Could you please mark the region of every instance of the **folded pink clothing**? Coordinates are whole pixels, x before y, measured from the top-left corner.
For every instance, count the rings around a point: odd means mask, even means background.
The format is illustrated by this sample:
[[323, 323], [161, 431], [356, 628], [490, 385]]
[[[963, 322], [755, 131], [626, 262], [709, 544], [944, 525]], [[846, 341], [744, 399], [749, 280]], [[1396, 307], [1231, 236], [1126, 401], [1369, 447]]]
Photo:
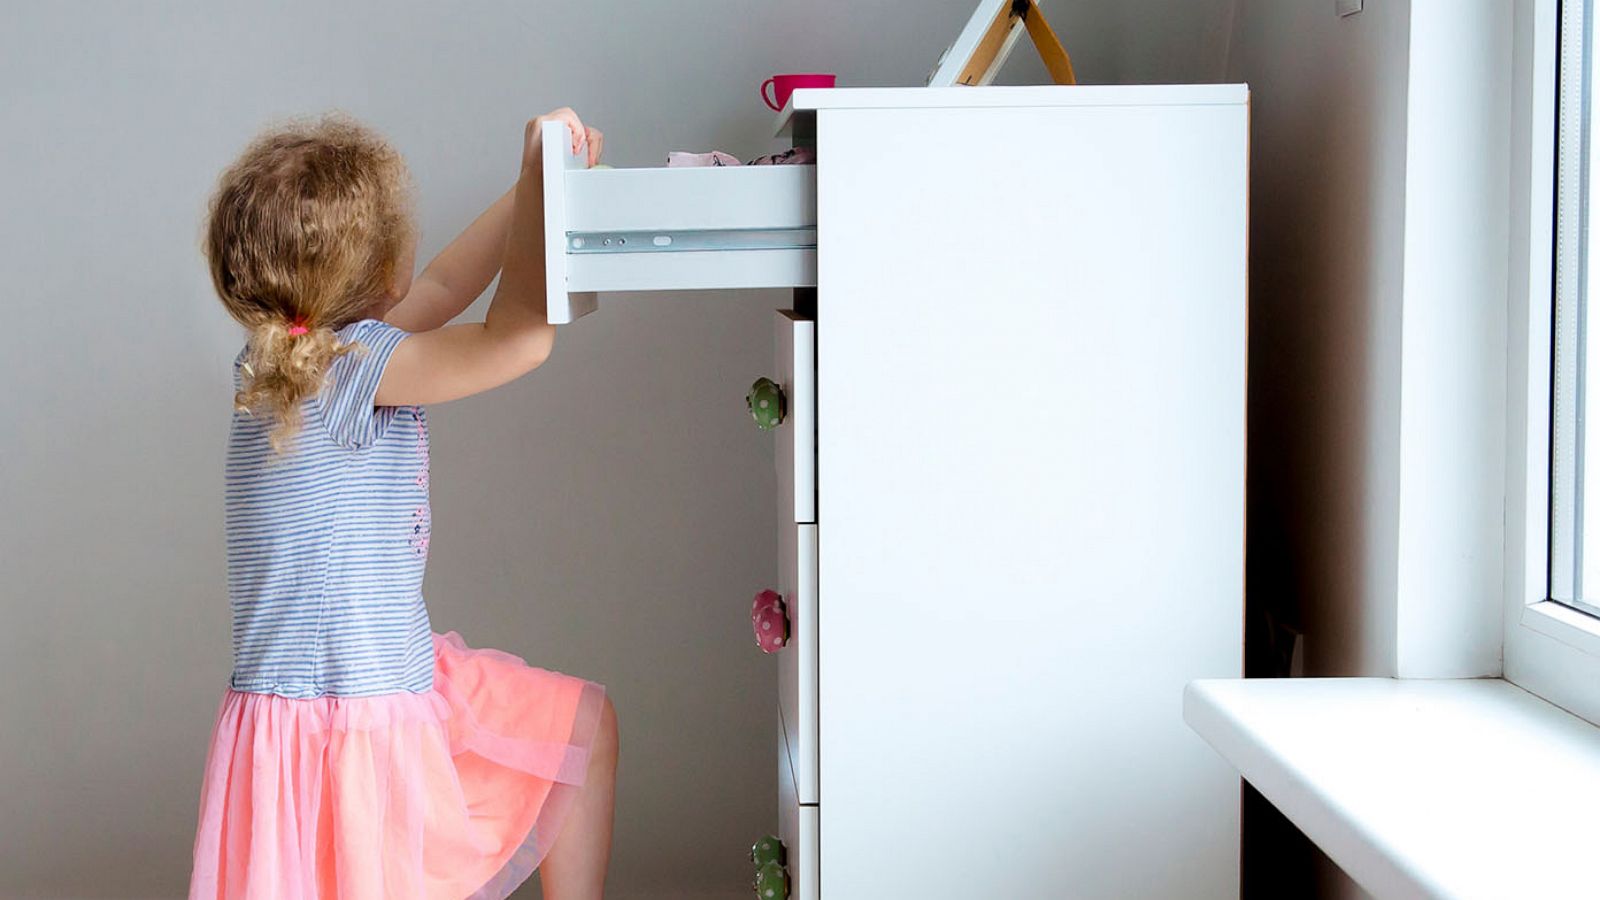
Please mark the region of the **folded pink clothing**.
[[669, 151], [667, 165], [669, 167], [722, 166], [737, 166], [742, 164], [737, 158], [724, 152], [714, 150], [709, 152], [699, 153], [684, 151]]
[[777, 153], [760, 156], [747, 163], [743, 163], [731, 154], [716, 150], [701, 153], [685, 151], [671, 151], [668, 155], [667, 167], [717, 167], [747, 165], [811, 164], [815, 162], [815, 153], [813, 147], [801, 146]]

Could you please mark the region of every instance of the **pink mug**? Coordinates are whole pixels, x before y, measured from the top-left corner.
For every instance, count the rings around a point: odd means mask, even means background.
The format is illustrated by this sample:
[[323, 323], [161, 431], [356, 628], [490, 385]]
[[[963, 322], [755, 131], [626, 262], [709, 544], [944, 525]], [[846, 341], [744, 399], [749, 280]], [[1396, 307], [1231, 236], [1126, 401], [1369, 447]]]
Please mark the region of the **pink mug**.
[[[781, 74], [770, 77], [761, 85], [760, 93], [765, 103], [775, 111], [781, 111], [788, 102], [793, 91], [798, 88], [834, 88], [836, 78], [835, 74], [811, 73]], [[769, 97], [767, 89], [770, 84], [776, 97]]]

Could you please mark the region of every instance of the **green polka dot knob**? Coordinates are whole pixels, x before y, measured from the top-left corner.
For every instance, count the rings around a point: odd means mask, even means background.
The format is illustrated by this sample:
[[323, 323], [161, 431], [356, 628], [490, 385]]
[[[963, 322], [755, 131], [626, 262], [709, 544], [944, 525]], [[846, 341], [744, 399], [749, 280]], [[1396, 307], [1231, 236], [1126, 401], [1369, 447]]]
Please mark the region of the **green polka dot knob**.
[[774, 860], [761, 866], [756, 875], [754, 885], [756, 896], [762, 900], [783, 900], [789, 896], [789, 880], [786, 870]]
[[780, 386], [770, 379], [763, 377], [755, 381], [746, 397], [748, 409], [757, 426], [763, 430], [772, 430], [782, 423], [786, 414], [786, 399]]
[[784, 846], [778, 837], [771, 835], [767, 835], [754, 844], [751, 850], [751, 859], [759, 868], [770, 862], [777, 862], [780, 866], [786, 863], [786, 855]]

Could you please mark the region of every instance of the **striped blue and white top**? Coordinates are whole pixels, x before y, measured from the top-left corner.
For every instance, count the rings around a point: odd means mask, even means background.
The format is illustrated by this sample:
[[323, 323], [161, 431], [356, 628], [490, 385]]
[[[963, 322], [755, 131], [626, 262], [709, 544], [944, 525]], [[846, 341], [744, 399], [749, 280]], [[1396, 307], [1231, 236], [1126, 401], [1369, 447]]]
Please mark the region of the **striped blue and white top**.
[[[341, 339], [364, 347], [335, 359], [321, 394], [304, 400], [302, 427], [280, 455], [269, 444], [270, 419], [235, 410], [227, 448], [225, 515], [234, 666], [229, 683], [234, 690], [303, 698], [428, 691], [433, 685], [433, 649], [430, 623], [421, 590], [430, 534], [428, 432], [422, 407], [375, 407], [373, 401], [385, 364], [407, 332], [381, 321], [366, 318], [338, 330]], [[235, 362], [236, 385], [243, 357]]]

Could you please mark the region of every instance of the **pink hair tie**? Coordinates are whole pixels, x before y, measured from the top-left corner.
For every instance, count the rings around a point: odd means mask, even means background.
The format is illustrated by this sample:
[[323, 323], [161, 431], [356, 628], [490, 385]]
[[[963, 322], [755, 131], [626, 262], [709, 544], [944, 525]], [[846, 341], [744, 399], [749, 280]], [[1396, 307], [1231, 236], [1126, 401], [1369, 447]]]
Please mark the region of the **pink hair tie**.
[[288, 331], [289, 336], [300, 336], [308, 333], [308, 329], [302, 318], [296, 318], [292, 323]]

